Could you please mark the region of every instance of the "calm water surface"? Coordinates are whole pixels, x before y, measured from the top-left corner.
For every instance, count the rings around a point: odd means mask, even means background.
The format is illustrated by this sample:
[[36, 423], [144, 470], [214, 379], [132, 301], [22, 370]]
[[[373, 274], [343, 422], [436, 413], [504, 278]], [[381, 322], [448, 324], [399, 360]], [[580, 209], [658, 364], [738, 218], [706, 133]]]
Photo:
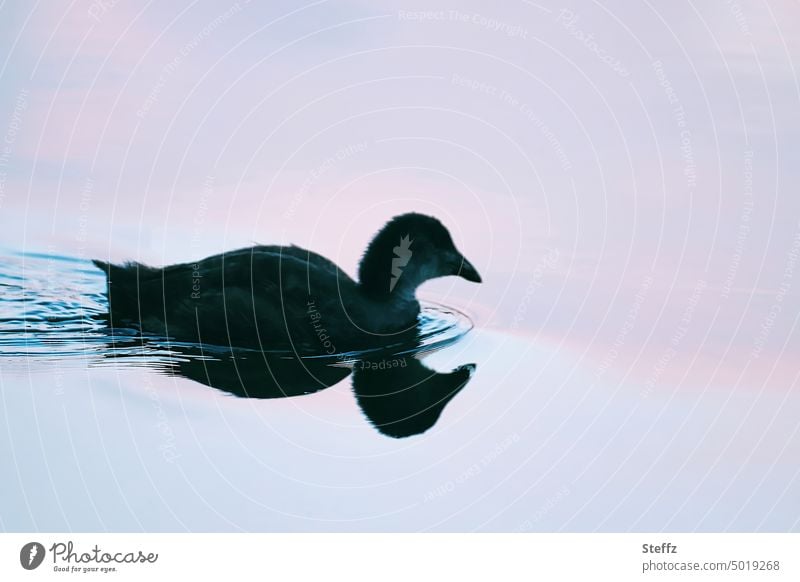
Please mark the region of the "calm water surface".
[[[258, 375], [264, 361], [244, 352], [192, 346], [105, 327], [104, 277], [89, 261], [41, 254], [5, 253], [0, 278], [0, 376], [4, 417], [9, 432], [0, 452], [19, 477], [3, 482], [5, 491], [21, 502], [1, 515], [6, 529], [81, 530], [435, 530], [564, 530], [689, 528], [703, 511], [700, 529], [789, 528], [799, 501], [789, 490], [772, 489], [771, 482], [789, 483], [796, 472], [785, 409], [795, 395], [758, 395], [759, 410], [753, 410], [754, 396], [709, 391], [699, 394], [672, 391], [643, 397], [641, 385], [599, 379], [568, 350], [509, 331], [471, 329], [473, 323], [459, 311], [429, 304], [421, 320], [424, 341], [413, 353], [396, 351], [377, 360], [406, 360], [423, 369], [420, 382], [408, 381], [409, 367], [371, 373], [353, 368], [361, 353], [342, 361], [308, 363], [318, 387], [299, 386], [293, 398], [279, 398]], [[772, 446], [786, 451], [776, 462], [741, 456], [726, 444], [757, 438], [757, 451]], [[392, 393], [390, 378], [404, 386], [422, 386], [412, 400], [391, 398], [383, 408], [370, 404], [375, 391]], [[419, 394], [429, 395], [443, 385], [446, 391], [421, 407]], [[761, 496], [768, 491], [774, 510], [764, 516]], [[258, 398], [233, 398], [240, 385]]]

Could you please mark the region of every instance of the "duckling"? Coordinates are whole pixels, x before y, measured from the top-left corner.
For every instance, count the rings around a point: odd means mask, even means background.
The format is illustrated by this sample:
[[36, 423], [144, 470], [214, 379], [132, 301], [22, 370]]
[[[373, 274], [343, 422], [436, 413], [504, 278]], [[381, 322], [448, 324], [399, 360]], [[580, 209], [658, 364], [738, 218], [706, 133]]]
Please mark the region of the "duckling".
[[110, 326], [133, 326], [145, 332], [188, 342], [255, 348], [263, 350], [288, 350], [301, 355], [330, 355], [401, 342], [416, 330], [420, 307], [415, 290], [428, 279], [457, 275], [473, 283], [483, 282], [476, 268], [458, 251], [447, 228], [436, 218], [411, 212], [391, 219], [369, 243], [359, 266], [357, 282], [330, 260], [313, 252], [294, 246], [254, 246], [209, 257], [200, 261], [156, 268], [132, 262], [116, 265], [97, 260], [93, 263], [106, 273]]

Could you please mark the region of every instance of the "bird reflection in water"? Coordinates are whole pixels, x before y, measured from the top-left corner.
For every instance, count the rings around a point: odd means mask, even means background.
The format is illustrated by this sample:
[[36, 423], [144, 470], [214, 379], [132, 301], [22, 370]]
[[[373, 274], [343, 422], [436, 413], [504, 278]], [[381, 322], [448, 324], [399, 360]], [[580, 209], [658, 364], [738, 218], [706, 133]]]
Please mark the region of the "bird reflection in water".
[[333, 386], [350, 377], [357, 402], [370, 423], [384, 435], [395, 438], [406, 438], [424, 433], [436, 424], [446, 406], [468, 384], [476, 369], [476, 364], [463, 365], [448, 373], [439, 373], [426, 366], [420, 359], [424, 354], [420, 352], [382, 357], [374, 354], [369, 357], [347, 358], [304, 358], [253, 351], [245, 352], [236, 350], [210, 355], [200, 346], [179, 348], [183, 357], [175, 358], [167, 369], [168, 373], [195, 381], [242, 398], [269, 399], [296, 397], [312, 394]]

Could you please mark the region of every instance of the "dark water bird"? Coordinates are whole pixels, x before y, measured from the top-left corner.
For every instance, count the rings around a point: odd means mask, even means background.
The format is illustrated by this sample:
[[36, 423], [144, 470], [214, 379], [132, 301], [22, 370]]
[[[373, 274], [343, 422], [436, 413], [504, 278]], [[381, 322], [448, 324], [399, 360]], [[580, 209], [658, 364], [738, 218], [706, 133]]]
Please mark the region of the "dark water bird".
[[267, 349], [289, 349], [297, 354], [332, 354], [407, 341], [414, 334], [420, 310], [415, 291], [424, 281], [447, 276], [459, 276], [471, 282], [482, 282], [477, 270], [457, 249], [447, 228], [436, 218], [411, 212], [392, 218], [369, 243], [360, 263], [357, 282], [326, 257], [295, 246], [258, 246], [228, 252], [198, 261], [158, 268], [135, 263], [115, 265], [100, 261], [93, 262], [106, 273], [110, 324], [116, 327], [132, 326], [147, 332], [188, 342]]

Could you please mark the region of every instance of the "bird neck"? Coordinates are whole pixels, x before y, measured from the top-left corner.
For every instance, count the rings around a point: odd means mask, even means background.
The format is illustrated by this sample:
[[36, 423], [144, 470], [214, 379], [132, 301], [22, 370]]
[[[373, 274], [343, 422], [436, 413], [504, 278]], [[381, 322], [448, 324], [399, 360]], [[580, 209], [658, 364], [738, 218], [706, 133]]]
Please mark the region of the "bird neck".
[[418, 286], [422, 283], [418, 261], [414, 261], [414, 241], [409, 235], [396, 232], [391, 229], [382, 231], [373, 239], [363, 257], [359, 269], [359, 284], [363, 292], [372, 298], [400, 302], [416, 302], [415, 293]]

